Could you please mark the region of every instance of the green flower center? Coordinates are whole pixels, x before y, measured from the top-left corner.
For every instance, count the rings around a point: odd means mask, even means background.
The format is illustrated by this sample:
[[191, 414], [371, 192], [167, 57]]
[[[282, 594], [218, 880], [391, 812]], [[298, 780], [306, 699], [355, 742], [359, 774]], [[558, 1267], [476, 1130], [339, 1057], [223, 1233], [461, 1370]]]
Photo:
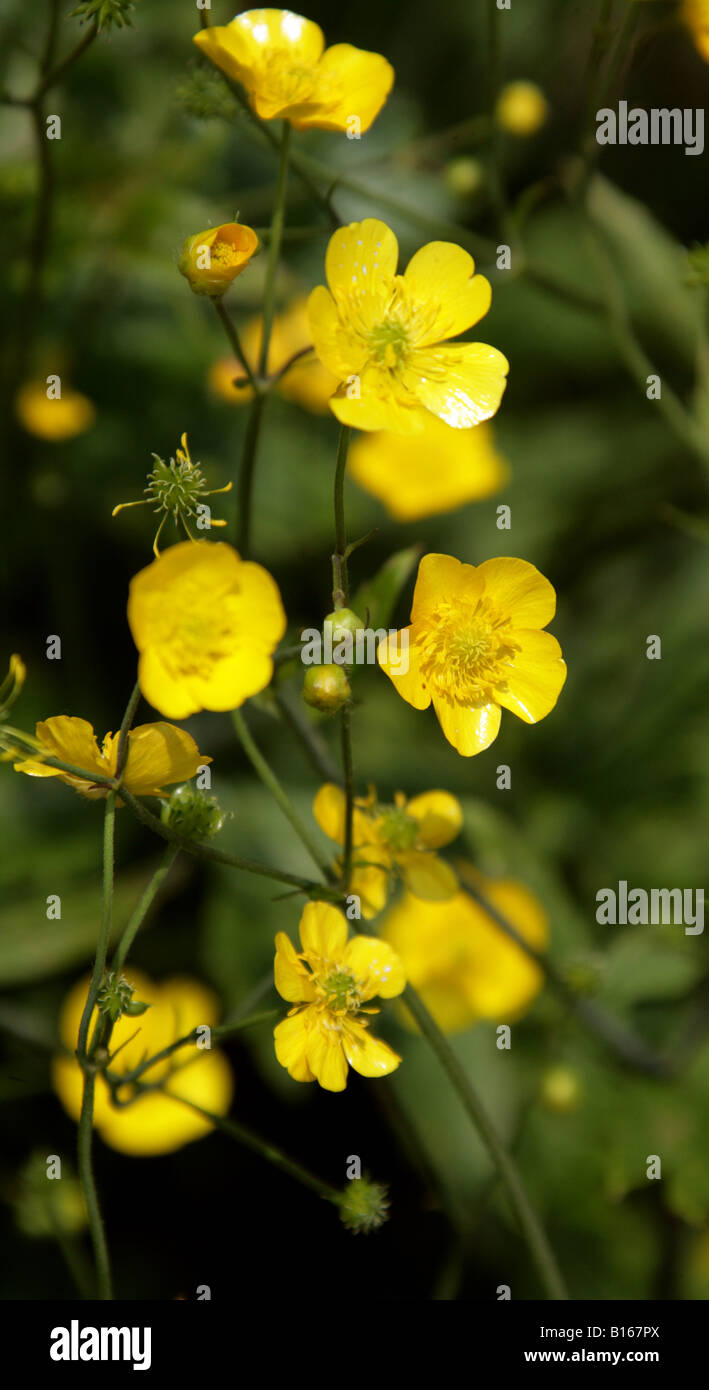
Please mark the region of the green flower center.
[[360, 1002], [360, 995], [356, 979], [350, 971], [339, 969], [329, 974], [321, 983], [325, 994], [325, 1001], [328, 1008], [336, 1012], [350, 1012], [358, 1009]]
[[403, 810], [396, 807], [388, 807], [383, 810], [377, 828], [378, 836], [386, 844], [387, 848], [394, 852], [404, 852], [413, 848], [418, 837], [419, 829], [418, 822]]
[[405, 325], [396, 319], [388, 319], [374, 327], [370, 335], [370, 347], [375, 360], [387, 367], [394, 368], [400, 367], [408, 354], [410, 343], [409, 333]]

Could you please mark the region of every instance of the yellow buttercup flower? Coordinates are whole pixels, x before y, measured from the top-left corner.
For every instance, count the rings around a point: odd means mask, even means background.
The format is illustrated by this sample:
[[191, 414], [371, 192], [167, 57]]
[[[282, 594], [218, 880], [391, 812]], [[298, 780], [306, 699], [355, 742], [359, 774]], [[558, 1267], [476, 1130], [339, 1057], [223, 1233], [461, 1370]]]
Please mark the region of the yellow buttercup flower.
[[170, 548], [131, 580], [128, 604], [128, 621], [139, 655], [138, 678], [144, 698], [169, 718], [183, 719], [202, 709], [221, 711], [232, 710], [269, 684], [273, 672], [272, 653], [285, 633], [286, 619], [278, 587], [269, 573], [257, 563], [245, 562], [229, 544], [185, 541]]
[[381, 109], [393, 85], [394, 70], [383, 56], [342, 43], [326, 49], [323, 32], [317, 24], [287, 10], [255, 9], [236, 16], [228, 25], [206, 27], [194, 36], [194, 41], [209, 60], [245, 88], [252, 110], [262, 119], [287, 118], [296, 129], [351, 130], [355, 119], [357, 134], [367, 131]]
[[[460, 802], [448, 792], [438, 790], [425, 793], [408, 801], [402, 792], [396, 793], [394, 805], [379, 804], [373, 787], [367, 797], [356, 799], [353, 816], [353, 869], [350, 888], [360, 898], [362, 914], [366, 919], [376, 916], [386, 904], [390, 880], [397, 873], [412, 893], [429, 900], [446, 900], [458, 891], [458, 882], [453, 869], [434, 852], [454, 840], [460, 831], [463, 819]], [[314, 800], [313, 810], [318, 826], [336, 843], [343, 845], [345, 837], [345, 799], [343, 790], [328, 782], [321, 787]]]
[[350, 474], [363, 489], [380, 499], [392, 517], [400, 521], [415, 520], [459, 507], [471, 501], [486, 498], [505, 485], [509, 469], [495, 446], [492, 426], [483, 424], [473, 430], [457, 431], [429, 413], [421, 433], [411, 437], [385, 431], [363, 434], [355, 439], [349, 451], [348, 466]]
[[[176, 977], [157, 984], [132, 968], [126, 973], [138, 999], [151, 1005], [139, 1018], [122, 1015], [114, 1025], [110, 1042], [110, 1072], [122, 1075], [136, 1068], [149, 1056], [157, 1053], [198, 1026], [214, 1027], [218, 1021], [218, 1003], [212, 992], [193, 979]], [[212, 1131], [211, 1123], [162, 1091], [149, 1091], [122, 1108], [114, 1107], [105, 1078], [97, 1073], [94, 1107], [94, 1124], [106, 1144], [122, 1153], [145, 1156], [169, 1153]], [[224, 1056], [215, 1049], [187, 1045], [147, 1070], [140, 1078], [142, 1085], [164, 1084], [172, 1093], [221, 1116], [228, 1112], [233, 1091], [232, 1073]], [[74, 1055], [55, 1057], [52, 1066], [53, 1085], [62, 1104], [74, 1121], [80, 1116], [84, 1076]], [[66, 998], [60, 1016], [60, 1039], [73, 1055], [89, 984], [87, 979], [78, 982]], [[118, 1100], [129, 1100], [131, 1087], [127, 1084], [118, 1091]], [[95, 1010], [90, 1026], [90, 1037], [96, 1017]]]
[[566, 677], [566, 668], [557, 639], [542, 630], [554, 616], [556, 601], [554, 588], [530, 562], [508, 557], [487, 560], [476, 567], [446, 555], [428, 554], [421, 559], [413, 599], [410, 628], [404, 630], [408, 644], [408, 670], [402, 675], [401, 634], [380, 643], [377, 659], [401, 696], [416, 709], [425, 710], [432, 703], [446, 739], [464, 756], [475, 755], [491, 745], [499, 730], [502, 707], [509, 710], [528, 723], [536, 723], [553, 709]]
[[704, 60], [709, 62], [709, 0], [683, 0], [680, 10], [680, 18], [689, 31], [697, 51]]
[[[301, 356], [278, 382], [277, 389], [280, 395], [314, 413], [327, 413], [330, 398], [338, 386], [338, 379], [324, 367], [313, 350]], [[276, 375], [292, 357], [313, 345], [307, 313], [307, 300], [301, 297], [274, 319], [269, 344], [267, 372]], [[242, 385], [246, 380], [242, 364], [235, 357], [226, 357], [213, 364], [208, 376], [209, 386], [220, 396], [232, 404], [245, 404], [251, 400], [253, 393], [250, 387]], [[242, 347], [247, 360], [255, 373], [259, 357], [262, 333], [262, 320], [258, 316], [249, 321], [242, 335]]]
[[309, 296], [308, 311], [315, 350], [323, 363], [341, 382], [329, 405], [340, 422], [365, 430], [390, 430], [411, 435], [423, 431], [428, 412], [458, 429], [467, 429], [496, 414], [505, 387], [508, 362], [498, 350], [483, 343], [448, 343], [481, 319], [491, 306], [491, 286], [485, 277], [474, 274], [474, 259], [455, 243], [429, 242], [414, 255], [403, 275], [397, 274], [398, 243], [392, 230], [375, 218], [340, 228], [332, 235], [325, 258], [328, 287], [318, 285]]
[[[409, 979], [444, 1032], [456, 1033], [483, 1019], [508, 1024], [527, 1010], [543, 985], [543, 973], [537, 964], [499, 928], [492, 917], [463, 890], [445, 903], [424, 901], [407, 892], [388, 910], [382, 922], [382, 936], [400, 956]], [[540, 952], [548, 945], [548, 921], [542, 906], [527, 888], [513, 880], [487, 880], [466, 866], [466, 875], [476, 882], [493, 907], [506, 917], [528, 944]]]
[[[36, 724], [37, 757], [25, 757], [14, 764], [15, 770], [37, 777], [57, 777], [90, 799], [105, 797], [110, 789], [87, 778], [48, 766], [40, 759], [43, 754], [105, 778], [116, 776], [119, 734], [106, 734], [100, 749], [92, 725], [82, 718], [59, 715]], [[127, 753], [122, 783], [135, 796], [167, 796], [163, 786], [193, 778], [200, 766], [212, 762], [211, 758], [201, 754], [193, 738], [183, 730], [162, 721], [135, 727], [128, 732]]]
[[26, 667], [21, 657], [17, 653], [13, 653], [10, 658], [7, 675], [0, 683], [0, 720], [4, 719], [21, 694], [26, 678]]
[[505, 85], [500, 92], [495, 109], [495, 118], [498, 125], [509, 134], [519, 137], [529, 137], [539, 130], [547, 118], [549, 107], [547, 100], [540, 88], [532, 82], [520, 80]]
[[15, 401], [15, 409], [18, 420], [27, 432], [47, 442], [61, 442], [75, 437], [87, 431], [94, 423], [96, 412], [92, 402], [81, 393], [62, 385], [60, 397], [49, 397], [47, 383], [42, 381], [25, 383], [18, 391]]
[[258, 237], [250, 227], [234, 222], [207, 229], [190, 237], [185, 241], [178, 264], [178, 269], [187, 278], [191, 288], [196, 293], [215, 298], [222, 297], [233, 281], [245, 268], [258, 248]]
[[385, 1076], [397, 1068], [401, 1059], [387, 1044], [371, 1036], [366, 1015], [380, 1011], [375, 1007], [364, 1007], [377, 995], [388, 999], [400, 994], [406, 982], [403, 966], [391, 946], [374, 938], [359, 936], [347, 941], [347, 923], [342, 913], [328, 903], [307, 903], [300, 921], [301, 953], [297, 952], [289, 937], [281, 931], [276, 937], [274, 975], [276, 988], [283, 998], [294, 1005], [287, 1018], [274, 1028], [276, 1058], [295, 1080], [305, 1082], [317, 1079], [322, 1088], [337, 1092], [346, 1088], [348, 1065], [365, 1077]]

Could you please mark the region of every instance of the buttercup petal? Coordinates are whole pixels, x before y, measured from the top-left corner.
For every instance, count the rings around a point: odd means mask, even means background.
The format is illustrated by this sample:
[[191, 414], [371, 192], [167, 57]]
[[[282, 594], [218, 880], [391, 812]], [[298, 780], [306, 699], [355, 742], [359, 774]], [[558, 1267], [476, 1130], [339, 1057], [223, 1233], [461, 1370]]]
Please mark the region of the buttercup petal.
[[[391, 680], [398, 692], [407, 703], [420, 710], [428, 708], [431, 700], [431, 695], [420, 668], [420, 658], [413, 636], [414, 629], [410, 626], [383, 640], [379, 645], [377, 652], [378, 664]], [[406, 634], [406, 646], [402, 634]]]
[[463, 815], [460, 803], [456, 797], [446, 791], [434, 790], [422, 794], [410, 800], [406, 806], [407, 814], [419, 822], [419, 842], [428, 849], [436, 849], [448, 844], [459, 834], [463, 823]]
[[345, 917], [336, 907], [324, 902], [310, 902], [305, 906], [300, 922], [300, 935], [303, 951], [310, 951], [330, 961], [336, 962], [341, 959], [347, 942], [347, 925]]
[[556, 608], [556, 594], [553, 586], [534, 565], [526, 561], [511, 557], [501, 557], [484, 561], [476, 568], [485, 581], [485, 591], [514, 627], [531, 628], [544, 628], [553, 618]]
[[337, 378], [332, 389], [348, 377], [361, 373], [367, 358], [367, 345], [365, 339], [354, 330], [340, 312], [338, 304], [328, 289], [321, 285], [313, 289], [308, 299], [308, 319], [314, 347], [321, 364]]
[[394, 997], [402, 992], [406, 983], [406, 976], [402, 962], [389, 944], [377, 938], [357, 935], [348, 942], [344, 956], [345, 963], [353, 972], [361, 987], [363, 1000], [368, 1000], [378, 995], [384, 998]]
[[274, 978], [275, 986], [281, 997], [291, 1003], [304, 1002], [311, 1002], [317, 997], [314, 983], [304, 964], [299, 958], [295, 948], [287, 934], [281, 931], [275, 937], [276, 953], [274, 963]]
[[514, 631], [514, 640], [521, 647], [515, 654], [513, 665], [509, 673], [506, 686], [495, 688], [495, 698], [499, 704], [530, 724], [536, 723], [547, 715], [555, 705], [566, 678], [567, 670], [558, 641], [553, 635], [545, 631], [519, 629]]
[[340, 1031], [318, 1026], [312, 1028], [308, 1036], [307, 1047], [307, 1063], [322, 1088], [336, 1093], [345, 1089], [347, 1080], [347, 1061], [343, 1051]]
[[486, 749], [495, 739], [499, 731], [501, 716], [499, 705], [491, 703], [477, 707], [468, 708], [453, 700], [435, 696], [433, 697], [434, 708], [444, 735], [463, 757], [472, 756]]
[[417, 347], [422, 348], [455, 337], [469, 329], [483, 317], [490, 308], [492, 293], [489, 281], [483, 275], [474, 275], [474, 259], [461, 247], [453, 243], [442, 241], [434, 241], [426, 245], [414, 254], [404, 274], [404, 288], [414, 302], [435, 304], [435, 314], [426, 320], [425, 331], [416, 339]]
[[[353, 113], [358, 117], [361, 134], [367, 131], [385, 103], [394, 82], [394, 69], [382, 55], [357, 48], [349, 44], [343, 43], [327, 47], [318, 65], [318, 75], [322, 79], [323, 97], [330, 88], [334, 79], [342, 87], [344, 94], [338, 104], [328, 109], [323, 104], [323, 114], [316, 118], [302, 117], [293, 121], [302, 129], [315, 124], [321, 129], [340, 131], [347, 129]], [[320, 96], [322, 88], [319, 83], [315, 92], [316, 98]]]
[[351, 477], [365, 490], [380, 500], [393, 518], [403, 521], [419, 519], [459, 507], [471, 501], [489, 496], [504, 485], [508, 476], [507, 464], [496, 449], [491, 426], [484, 424], [469, 430], [455, 430], [427, 411], [423, 414], [423, 429], [417, 434], [403, 435], [389, 431], [364, 433], [354, 439], [349, 451], [348, 468]]
[[309, 1082], [315, 1079], [307, 1059], [307, 1052], [310, 1030], [307, 1009], [293, 1016], [285, 1019], [274, 1028], [274, 1041], [277, 1060], [288, 1072], [295, 1081]]
[[[201, 765], [210, 763], [212, 759], [201, 754], [193, 738], [186, 732], [168, 723], [161, 721], [156, 723], [134, 727], [128, 734], [128, 749], [124, 778], [126, 788], [136, 796], [149, 794], [160, 790], [164, 785], [188, 780], [194, 776]], [[119, 736], [115, 735], [111, 752], [111, 763], [115, 771]]]
[[[82, 718], [60, 715], [39, 722], [36, 726], [36, 735], [48, 755], [78, 767], [104, 776], [111, 775], [111, 770], [100, 753], [92, 725]], [[51, 775], [53, 770], [47, 769], [45, 773], [36, 775]]]
[[471, 601], [481, 596], [484, 590], [484, 582], [475, 566], [462, 563], [454, 557], [432, 552], [423, 556], [420, 562], [413, 597], [411, 615], [414, 626], [442, 604], [454, 606], [458, 597]]
[[391, 1074], [399, 1065], [402, 1059], [385, 1042], [372, 1036], [370, 1032], [355, 1021], [348, 1019], [342, 1029], [342, 1047], [346, 1058], [353, 1070], [366, 1077], [378, 1077]]
[[449, 864], [433, 853], [411, 851], [398, 856], [398, 863], [406, 887], [417, 897], [428, 900], [441, 901], [449, 899], [458, 891], [459, 885], [455, 872]]
[[420, 403], [450, 426], [461, 429], [467, 429], [491, 418], [498, 410], [506, 384], [506, 377], [509, 367], [507, 360], [496, 348], [481, 343], [462, 343], [414, 350], [401, 374], [403, 384]]
[[393, 231], [380, 219], [368, 218], [339, 228], [332, 236], [327, 247], [325, 265], [327, 282], [336, 300], [352, 303], [361, 301], [366, 313], [374, 321], [378, 313], [382, 312], [388, 302], [398, 262], [398, 243]]

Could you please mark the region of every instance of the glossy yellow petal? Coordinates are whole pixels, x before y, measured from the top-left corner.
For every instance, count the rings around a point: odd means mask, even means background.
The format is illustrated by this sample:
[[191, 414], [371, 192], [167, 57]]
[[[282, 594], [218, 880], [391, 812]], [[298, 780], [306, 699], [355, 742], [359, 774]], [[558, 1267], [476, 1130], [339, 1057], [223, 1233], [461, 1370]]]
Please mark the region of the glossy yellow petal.
[[445, 737], [457, 750], [462, 756], [469, 757], [484, 751], [494, 741], [499, 731], [501, 712], [497, 704], [490, 703], [484, 706], [468, 708], [451, 699], [434, 695], [433, 700], [434, 708]]
[[397, 856], [397, 861], [405, 886], [416, 896], [427, 900], [440, 901], [449, 899], [458, 891], [459, 885], [455, 872], [449, 864], [433, 853], [421, 851], [410, 851]]
[[416, 339], [416, 346], [422, 348], [457, 336], [477, 323], [489, 310], [492, 296], [491, 286], [484, 276], [474, 274], [474, 259], [462, 248], [450, 242], [436, 241], [423, 246], [410, 260], [404, 275], [404, 288], [413, 303], [430, 303], [436, 310], [425, 317], [425, 326]]
[[345, 822], [345, 798], [343, 790], [333, 783], [326, 783], [318, 790], [313, 803], [313, 814], [321, 830], [330, 838], [338, 844], [344, 844]]
[[514, 631], [514, 639], [519, 646], [505, 686], [496, 688], [494, 694], [499, 704], [530, 724], [536, 723], [547, 715], [556, 703], [566, 678], [567, 671], [557, 639], [546, 631], [528, 630], [519, 629]]
[[387, 431], [366, 433], [356, 436], [349, 450], [348, 469], [351, 477], [365, 490], [382, 501], [391, 516], [400, 521], [415, 520], [453, 509], [488, 496], [502, 487], [508, 479], [508, 467], [495, 447], [492, 426], [482, 424], [471, 430], [455, 430], [428, 412], [424, 412], [422, 432], [412, 435], [403, 435]]
[[333, 392], [341, 381], [362, 371], [367, 357], [367, 345], [362, 335], [352, 328], [330, 291], [324, 286], [317, 286], [311, 293], [308, 300], [308, 318], [314, 347], [320, 361], [335, 379]]
[[544, 628], [553, 618], [556, 608], [556, 594], [553, 586], [533, 564], [510, 556], [483, 561], [477, 568], [478, 574], [484, 578], [486, 593], [513, 627], [530, 628]]
[[347, 1080], [347, 1061], [343, 1050], [340, 1030], [325, 1026], [321, 1023], [319, 1027], [313, 1027], [308, 1034], [307, 1045], [307, 1064], [322, 1088], [336, 1093], [345, 1089]]
[[[350, 891], [360, 898], [362, 916], [367, 920], [377, 917], [385, 906], [388, 896], [390, 877], [388, 866], [380, 868], [372, 867], [357, 867], [356, 859], [351, 878]], [[373, 852], [373, 847], [369, 846], [362, 853], [362, 857], [376, 857]]]
[[276, 952], [274, 963], [274, 984], [281, 997], [291, 1003], [302, 1002], [312, 1002], [316, 997], [315, 985], [303, 961], [301, 961], [291, 940], [284, 932], [279, 932], [275, 938]]
[[343, 1026], [342, 1037], [342, 1047], [346, 1058], [352, 1068], [361, 1075], [370, 1078], [388, 1075], [398, 1068], [402, 1059], [385, 1042], [372, 1036], [370, 1032], [354, 1020], [348, 1019]]
[[419, 843], [429, 849], [436, 849], [448, 844], [459, 834], [463, 823], [463, 813], [460, 803], [456, 797], [444, 790], [434, 790], [422, 794], [408, 801], [405, 812], [419, 823]]
[[344, 381], [329, 401], [330, 410], [340, 422], [363, 431], [391, 431], [408, 436], [420, 434], [425, 428], [427, 412], [412, 393], [404, 387], [402, 376], [393, 373], [386, 367], [374, 362], [368, 362], [355, 377], [354, 381]]
[[489, 419], [497, 412], [505, 387], [509, 365], [502, 353], [489, 345], [477, 343], [465, 343], [417, 349], [412, 352], [401, 374], [402, 383], [423, 406], [453, 428], [467, 429]]
[[[367, 131], [385, 103], [394, 82], [394, 70], [384, 57], [376, 53], [360, 49], [342, 42], [327, 48], [318, 65], [319, 82], [313, 95], [323, 102], [322, 114], [309, 116], [307, 112], [293, 114], [292, 119], [297, 128], [308, 129], [311, 125], [324, 130], [347, 131], [354, 113], [359, 121], [359, 132], [363, 133]], [[342, 97], [334, 107], [326, 105], [329, 92], [337, 87], [342, 91]]]
[[361, 998], [366, 1001], [378, 995], [384, 998], [394, 997], [402, 992], [406, 983], [406, 975], [401, 961], [389, 943], [376, 938], [357, 935], [348, 942], [344, 957], [345, 963], [354, 974], [360, 986]]
[[303, 950], [312, 952], [332, 962], [338, 962], [342, 957], [347, 941], [347, 923], [342, 913], [330, 904], [322, 902], [310, 902], [305, 906], [300, 922], [300, 936]]
[[78, 717], [59, 715], [40, 722], [36, 726], [36, 735], [48, 755], [86, 770], [105, 776], [112, 776], [112, 770], [100, 752], [92, 725], [85, 720]]
[[[171, 724], [162, 721], [152, 724], [137, 726], [128, 733], [128, 751], [123, 781], [127, 789], [137, 796], [157, 793], [164, 785], [188, 780], [194, 776], [201, 765], [210, 763], [212, 759], [201, 754], [192, 736]], [[118, 747], [118, 735], [113, 740], [110, 759], [112, 768], [115, 772]]]
[[194, 686], [194, 681], [182, 674], [174, 674], [163, 659], [162, 654], [156, 650], [150, 649], [140, 654], [138, 665], [138, 680], [142, 694], [147, 702], [171, 719], [185, 719], [202, 708]]
[[288, 77], [291, 70], [305, 72], [318, 62], [324, 47], [324, 35], [317, 24], [287, 10], [257, 9], [238, 14], [228, 25], [207, 27], [194, 36], [194, 41], [206, 57], [229, 76], [245, 86], [259, 115], [266, 120], [288, 105], [288, 99], [296, 95], [298, 90], [297, 76], [289, 82]]
[[310, 1082], [315, 1079], [307, 1060], [307, 1051], [311, 1021], [309, 1017], [309, 1012], [307, 1009], [282, 1021], [274, 1028], [274, 1038], [276, 1057], [279, 1062], [297, 1082]]
[[415, 708], [421, 710], [428, 708], [431, 700], [431, 695], [420, 669], [420, 657], [413, 639], [413, 627], [408, 627], [381, 641], [377, 651], [377, 659], [380, 666], [391, 680], [395, 688], [404, 700]]
[[369, 218], [342, 227], [333, 233], [328, 245], [325, 264], [327, 281], [334, 297], [345, 306], [358, 306], [369, 322], [374, 323], [387, 307], [391, 294], [398, 261], [398, 244], [395, 235], [385, 223], [377, 219]]
[[455, 608], [456, 602], [462, 599], [472, 603], [484, 593], [484, 582], [476, 566], [461, 563], [455, 557], [436, 553], [427, 553], [420, 561], [413, 598], [411, 615], [414, 625], [437, 611], [442, 604]]

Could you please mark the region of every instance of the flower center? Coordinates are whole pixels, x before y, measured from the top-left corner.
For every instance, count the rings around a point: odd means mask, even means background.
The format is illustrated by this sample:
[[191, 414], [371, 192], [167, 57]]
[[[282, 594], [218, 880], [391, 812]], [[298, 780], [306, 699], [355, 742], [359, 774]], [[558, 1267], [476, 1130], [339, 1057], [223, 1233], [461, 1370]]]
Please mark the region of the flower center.
[[422, 654], [421, 669], [436, 693], [466, 706], [489, 702], [495, 687], [505, 686], [517, 647], [506, 621], [484, 597], [473, 604], [452, 606], [446, 602], [439, 604], [417, 633], [417, 642]]
[[417, 821], [402, 809], [395, 807], [385, 807], [382, 812], [377, 827], [378, 837], [391, 852], [404, 852], [413, 848], [418, 837], [419, 829]]
[[210, 264], [221, 268], [228, 267], [238, 264], [243, 258], [243, 253], [226, 240], [218, 240], [213, 244], [210, 254]]
[[358, 1009], [361, 1001], [360, 994], [356, 979], [351, 972], [343, 969], [335, 969], [319, 981], [321, 987], [324, 993], [326, 1007], [335, 1012], [352, 1012]]
[[389, 368], [395, 369], [401, 366], [409, 351], [410, 339], [406, 326], [399, 320], [395, 318], [388, 318], [376, 325], [371, 332], [369, 340], [372, 354], [376, 361]]

